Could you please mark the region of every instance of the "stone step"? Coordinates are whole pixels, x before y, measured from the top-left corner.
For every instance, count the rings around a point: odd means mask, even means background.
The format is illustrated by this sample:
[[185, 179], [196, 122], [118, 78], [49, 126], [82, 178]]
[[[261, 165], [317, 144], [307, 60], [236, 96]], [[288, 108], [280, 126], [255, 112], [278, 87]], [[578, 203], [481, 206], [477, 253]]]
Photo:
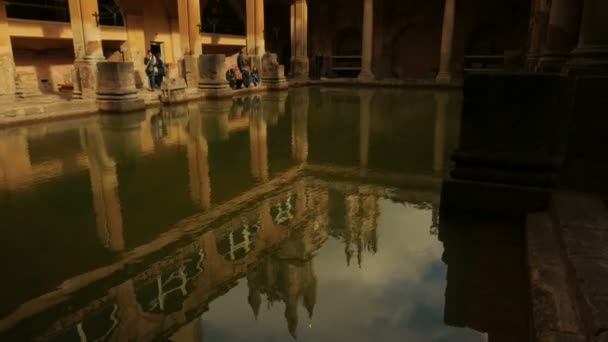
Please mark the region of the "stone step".
[[568, 192], [553, 193], [551, 200], [551, 216], [555, 226], [556, 235], [559, 237], [562, 248], [562, 252], [573, 285], [575, 298], [580, 308], [580, 312], [586, 334], [591, 337], [593, 341], [608, 341], [608, 213], [604, 202], [599, 196], [587, 194]]
[[546, 213], [536, 213], [528, 215], [526, 223], [527, 258], [530, 286], [533, 331], [534, 331], [533, 341], [586, 341], [583, 330], [577, 304], [568, 278], [567, 267], [562, 258], [558, 238], [555, 234], [550, 216]]

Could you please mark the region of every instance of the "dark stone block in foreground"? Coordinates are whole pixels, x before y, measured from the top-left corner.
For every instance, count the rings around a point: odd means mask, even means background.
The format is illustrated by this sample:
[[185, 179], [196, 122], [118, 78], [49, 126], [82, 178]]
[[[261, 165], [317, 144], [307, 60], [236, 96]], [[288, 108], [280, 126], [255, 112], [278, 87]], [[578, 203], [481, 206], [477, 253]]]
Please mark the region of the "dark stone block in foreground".
[[482, 73], [466, 76], [464, 84], [464, 99], [461, 122], [460, 145], [452, 156], [453, 167], [443, 187], [442, 196], [442, 210], [452, 211], [482, 209], [520, 215], [531, 209], [541, 209], [546, 206], [550, 189], [557, 184], [566, 149], [571, 108], [567, 77], [555, 74], [503, 73]]
[[505, 73], [495, 74], [470, 74], [465, 80], [460, 147], [453, 155], [454, 167], [451, 174], [452, 178], [496, 183], [547, 187], [555, 183], [557, 171], [563, 162], [569, 117], [567, 90], [567, 78], [556, 74]]

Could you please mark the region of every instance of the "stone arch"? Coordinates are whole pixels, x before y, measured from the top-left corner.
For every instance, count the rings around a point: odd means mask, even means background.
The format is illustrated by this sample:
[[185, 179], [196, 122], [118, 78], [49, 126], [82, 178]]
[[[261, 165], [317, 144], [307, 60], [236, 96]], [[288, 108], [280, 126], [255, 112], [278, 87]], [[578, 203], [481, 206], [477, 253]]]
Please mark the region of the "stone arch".
[[124, 14], [119, 1], [115, 0], [98, 0], [99, 15], [99, 19], [100, 25], [113, 26], [125, 26]]
[[246, 28], [245, 7], [243, 1], [239, 0], [231, 0], [227, 1], [215, 0], [207, 0], [201, 8], [202, 12], [202, 28], [204, 32], [242, 35], [246, 35]]
[[393, 37], [390, 48], [391, 72], [394, 77], [401, 79], [408, 79], [431, 78], [435, 77], [439, 61], [441, 32], [431, 25], [421, 23], [403, 26]]
[[337, 38], [335, 41], [334, 51], [334, 55], [361, 55], [361, 32], [359, 29], [352, 27], [340, 30], [337, 34]]

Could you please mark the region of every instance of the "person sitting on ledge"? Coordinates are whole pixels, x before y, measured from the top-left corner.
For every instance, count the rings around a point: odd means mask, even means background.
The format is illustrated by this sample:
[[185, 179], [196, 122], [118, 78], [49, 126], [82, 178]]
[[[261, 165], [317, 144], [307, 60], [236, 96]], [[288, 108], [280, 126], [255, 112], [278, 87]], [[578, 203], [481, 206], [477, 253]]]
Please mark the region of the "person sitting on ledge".
[[235, 89], [241, 89], [243, 82], [243, 76], [240, 71], [238, 67], [239, 66], [234, 66], [233, 69], [233, 71], [235, 75], [236, 84]]
[[226, 72], [226, 79], [229, 83], [229, 85], [231, 89], [235, 89], [237, 84], [236, 76], [235, 72], [233, 68], [229, 68]]
[[257, 67], [254, 66], [252, 69], [251, 76], [252, 83], [257, 87], [257, 86], [260, 82], [260, 76]]
[[250, 70], [248, 68], [244, 68], [242, 71], [242, 81], [245, 87], [247, 88], [251, 85], [252, 81]]

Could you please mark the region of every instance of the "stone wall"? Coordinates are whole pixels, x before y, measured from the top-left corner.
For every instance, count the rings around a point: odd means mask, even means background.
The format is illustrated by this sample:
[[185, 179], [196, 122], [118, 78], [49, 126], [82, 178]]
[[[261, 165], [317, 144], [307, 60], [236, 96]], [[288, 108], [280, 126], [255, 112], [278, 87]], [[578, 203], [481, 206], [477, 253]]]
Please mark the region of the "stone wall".
[[44, 92], [59, 92], [59, 85], [67, 85], [72, 83], [71, 78], [71, 72], [74, 60], [73, 49], [68, 48], [43, 50], [35, 50], [18, 48], [13, 50], [16, 69], [16, 73], [35, 73], [38, 83], [38, 88]]
[[[444, 0], [431, 0], [427, 1], [407, 0], [398, 1], [384, 0], [374, 0], [374, 33], [373, 70], [376, 76], [382, 78], [434, 78], [438, 68], [443, 14]], [[525, 49], [528, 24], [529, 0], [497, 1], [469, 0], [456, 1], [456, 25], [454, 34], [453, 67], [457, 76], [462, 75], [464, 52], [475, 54], [490, 53], [502, 54], [504, 50]], [[355, 47], [361, 44], [362, 8], [362, 1], [333, 0], [327, 1], [309, 0], [309, 56], [321, 55], [326, 56], [361, 52]], [[287, 33], [290, 27], [285, 27]]]

